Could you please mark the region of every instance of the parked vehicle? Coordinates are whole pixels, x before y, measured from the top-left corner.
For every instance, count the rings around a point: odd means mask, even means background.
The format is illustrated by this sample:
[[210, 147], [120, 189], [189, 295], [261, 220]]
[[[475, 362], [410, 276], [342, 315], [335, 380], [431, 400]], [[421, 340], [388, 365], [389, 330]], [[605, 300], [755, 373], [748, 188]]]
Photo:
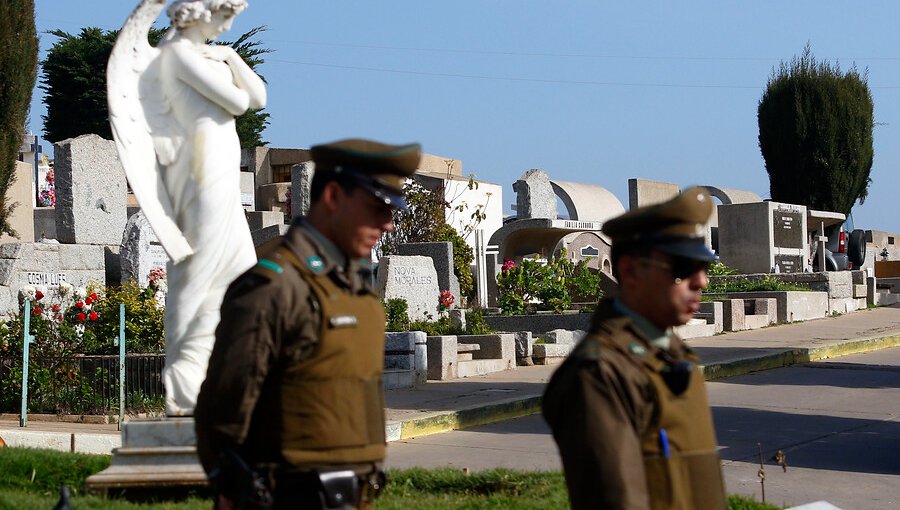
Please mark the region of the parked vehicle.
[[[825, 270], [830, 271], [853, 270], [860, 269], [865, 261], [866, 251], [865, 231], [861, 229], [854, 229], [852, 215], [848, 215], [845, 223], [826, 228], [826, 235], [828, 239], [825, 244]], [[819, 266], [818, 244], [816, 244], [812, 261], [814, 271], [820, 271]]]

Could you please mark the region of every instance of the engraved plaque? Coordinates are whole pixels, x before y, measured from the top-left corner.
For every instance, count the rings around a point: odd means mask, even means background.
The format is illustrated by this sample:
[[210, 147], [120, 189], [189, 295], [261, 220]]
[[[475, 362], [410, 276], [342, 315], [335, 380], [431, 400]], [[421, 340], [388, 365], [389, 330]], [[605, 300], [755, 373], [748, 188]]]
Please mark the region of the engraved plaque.
[[774, 257], [775, 263], [781, 273], [798, 273], [803, 272], [804, 262], [803, 256], [799, 255], [777, 255]]
[[802, 215], [799, 211], [781, 210], [773, 210], [773, 219], [774, 247], [781, 248], [787, 248], [802, 249], [805, 234], [802, 230]]

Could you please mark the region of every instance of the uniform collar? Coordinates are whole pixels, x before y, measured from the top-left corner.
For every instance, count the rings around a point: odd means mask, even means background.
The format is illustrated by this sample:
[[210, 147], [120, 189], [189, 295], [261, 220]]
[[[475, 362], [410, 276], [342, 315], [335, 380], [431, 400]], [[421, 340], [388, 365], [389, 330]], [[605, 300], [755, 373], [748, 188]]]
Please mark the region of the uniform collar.
[[371, 290], [371, 269], [370, 264], [364, 264], [359, 260], [350, 258], [332, 241], [301, 217], [294, 221], [289, 232], [285, 237], [295, 252], [302, 255], [300, 260], [308, 265], [313, 262], [319, 265], [314, 272], [326, 274], [330, 274], [344, 286], [356, 293]]
[[322, 253], [335, 263], [335, 265], [343, 269], [347, 267], [347, 256], [340, 249], [337, 245], [305, 220], [301, 219], [299, 223], [304, 226], [310, 235], [320, 248]]
[[631, 319], [635, 328], [646, 337], [651, 344], [662, 349], [667, 350], [671, 348], [671, 337], [673, 333], [673, 329], [662, 330], [656, 326], [650, 321], [625, 305], [616, 297], [612, 303], [613, 309], [623, 315]]

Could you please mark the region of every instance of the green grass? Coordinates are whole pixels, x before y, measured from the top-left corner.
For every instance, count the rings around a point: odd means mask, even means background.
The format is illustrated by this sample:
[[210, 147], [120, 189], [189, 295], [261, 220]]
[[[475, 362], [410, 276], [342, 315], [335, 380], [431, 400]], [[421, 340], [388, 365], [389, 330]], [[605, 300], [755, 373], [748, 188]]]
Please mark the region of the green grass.
[[[467, 474], [459, 470], [446, 468], [397, 470], [388, 473], [389, 484], [377, 505], [378, 510], [407, 510], [411, 508], [425, 508], [437, 510], [514, 509], [556, 509], [569, 508], [563, 474], [556, 472], [530, 472], [499, 469]], [[110, 460], [109, 456], [75, 454], [32, 449], [4, 448], [0, 451], [0, 510], [49, 509], [58, 501], [58, 488], [63, 483], [72, 489], [72, 510], [129, 510], [140, 509], [179, 510], [207, 510], [212, 507], [210, 499], [194, 491], [169, 493], [165, 500], [135, 500], [136, 494], [126, 492], [123, 497], [108, 499], [83, 494], [84, 478], [107, 467]], [[729, 510], [774, 510], [778, 508], [738, 496], [730, 496]]]

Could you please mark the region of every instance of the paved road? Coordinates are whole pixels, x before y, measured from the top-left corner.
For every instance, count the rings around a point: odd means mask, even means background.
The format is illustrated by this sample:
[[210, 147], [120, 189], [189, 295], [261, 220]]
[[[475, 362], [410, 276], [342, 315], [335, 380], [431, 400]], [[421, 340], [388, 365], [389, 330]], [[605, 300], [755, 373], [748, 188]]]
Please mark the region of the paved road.
[[[900, 347], [731, 378], [709, 383], [710, 400], [713, 406], [728, 492], [760, 497], [758, 442], [764, 449], [767, 501], [787, 506], [824, 499], [844, 509], [871, 509], [900, 508]], [[387, 465], [392, 468], [449, 466], [476, 470], [498, 467], [532, 470], [560, 470], [559, 458], [548, 429], [538, 415], [497, 424], [392, 443], [388, 449]], [[786, 453], [788, 467], [786, 473], [769, 459], [779, 448]]]

